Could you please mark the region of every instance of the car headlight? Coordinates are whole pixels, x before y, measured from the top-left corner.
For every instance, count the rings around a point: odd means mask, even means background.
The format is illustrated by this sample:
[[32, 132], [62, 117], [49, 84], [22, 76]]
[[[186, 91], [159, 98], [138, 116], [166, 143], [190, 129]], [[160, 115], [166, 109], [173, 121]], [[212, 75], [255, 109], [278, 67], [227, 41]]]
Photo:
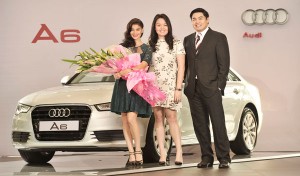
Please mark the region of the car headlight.
[[16, 113], [15, 114], [17, 115], [21, 113], [27, 113], [31, 107], [32, 106], [30, 106], [23, 104], [18, 104], [16, 109]]
[[103, 103], [101, 104], [96, 104], [95, 106], [98, 111], [110, 111], [111, 107], [111, 103]]

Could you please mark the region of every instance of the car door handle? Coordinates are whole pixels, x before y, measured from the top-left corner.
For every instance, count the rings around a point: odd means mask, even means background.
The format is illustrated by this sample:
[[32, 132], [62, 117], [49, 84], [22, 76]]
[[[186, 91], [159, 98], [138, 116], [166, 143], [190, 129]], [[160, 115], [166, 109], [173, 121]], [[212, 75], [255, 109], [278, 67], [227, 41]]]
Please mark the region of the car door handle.
[[235, 88], [233, 91], [235, 94], [239, 94], [239, 90]]

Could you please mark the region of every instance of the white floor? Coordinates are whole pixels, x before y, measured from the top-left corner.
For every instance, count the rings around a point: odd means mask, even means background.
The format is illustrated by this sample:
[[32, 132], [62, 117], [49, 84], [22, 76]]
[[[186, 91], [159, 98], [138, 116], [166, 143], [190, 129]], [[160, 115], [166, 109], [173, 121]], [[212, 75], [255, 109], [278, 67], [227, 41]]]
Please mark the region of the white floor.
[[[61, 152], [57, 153], [49, 163], [44, 165], [29, 165], [18, 156], [12, 157], [0, 157], [0, 175], [3, 176], [16, 175], [20, 176], [37, 175], [41, 176], [58, 175], [107, 175], [126, 175], [130, 174], [139, 175], [147, 175], [152, 176], [155, 172], [155, 176], [162, 175], [170, 175], [175, 176], [184, 174], [191, 175], [199, 175], [204, 176], [213, 174], [220, 175], [237, 175], [243, 173], [243, 176], [248, 174], [252, 176], [255, 175], [260, 175], [259, 172], [255, 171], [256, 165], [260, 166], [260, 162], [266, 163], [279, 162], [279, 166], [284, 159], [284, 164], [288, 164], [290, 175], [294, 172], [300, 173], [300, 169], [299, 165], [300, 159], [300, 152], [254, 152], [249, 156], [232, 156], [232, 163], [229, 171], [218, 169], [218, 162], [215, 160], [214, 167], [210, 170], [200, 169], [196, 168], [200, 156], [196, 148], [191, 147], [184, 149], [184, 164], [181, 166], [174, 165], [174, 153], [172, 156], [168, 166], [160, 166], [156, 163], [146, 163], [139, 167], [124, 167], [128, 157], [126, 152], [104, 152], [82, 153], [63, 153]], [[270, 171], [271, 171], [279, 167], [275, 168], [270, 167]], [[263, 165], [268, 166], [268, 163]], [[293, 165], [297, 165], [294, 168]], [[283, 173], [282, 175], [287, 175]]]

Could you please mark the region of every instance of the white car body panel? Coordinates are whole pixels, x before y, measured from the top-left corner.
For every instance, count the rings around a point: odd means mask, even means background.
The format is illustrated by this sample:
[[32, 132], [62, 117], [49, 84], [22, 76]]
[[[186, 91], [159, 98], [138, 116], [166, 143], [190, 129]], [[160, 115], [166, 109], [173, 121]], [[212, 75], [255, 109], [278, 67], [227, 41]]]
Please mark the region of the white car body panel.
[[[96, 104], [107, 103], [111, 101], [112, 92], [114, 83], [112, 82], [104, 82], [100, 83], [91, 83], [68, 85], [46, 89], [38, 92], [33, 93], [23, 98], [18, 103], [31, 106], [31, 107], [27, 113], [14, 114], [13, 120], [12, 131], [19, 132], [29, 132], [29, 139], [25, 142], [20, 142], [14, 141], [13, 144], [17, 149], [55, 148], [59, 149], [68, 148], [97, 148], [105, 150], [121, 148], [126, 148], [126, 144], [124, 140], [108, 141], [98, 141], [94, 134], [94, 131], [113, 130], [122, 130], [122, 124], [120, 116], [109, 111], [98, 111], [95, 106]], [[33, 129], [31, 116], [34, 109], [43, 106], [52, 106], [55, 105], [83, 105], [89, 107], [91, 111], [90, 117], [85, 135], [82, 140], [68, 141], [40, 141], [36, 139]], [[247, 104], [252, 104], [257, 108], [258, 120], [258, 132], [260, 131], [262, 120], [262, 112], [259, 92], [256, 87], [250, 84], [235, 72], [234, 72], [242, 81], [228, 81], [225, 91], [225, 95], [223, 98], [223, 102], [226, 119], [226, 123], [229, 140], [234, 140], [237, 134], [239, 126], [239, 121], [244, 108]], [[183, 94], [183, 107], [178, 113], [178, 118], [182, 132], [182, 145], [198, 144], [198, 140], [195, 136], [188, 102], [185, 96]], [[145, 144], [147, 129], [149, 118], [139, 118], [139, 124], [141, 128], [141, 138], [142, 146], [146, 145]], [[52, 120], [55, 121], [55, 116]]]

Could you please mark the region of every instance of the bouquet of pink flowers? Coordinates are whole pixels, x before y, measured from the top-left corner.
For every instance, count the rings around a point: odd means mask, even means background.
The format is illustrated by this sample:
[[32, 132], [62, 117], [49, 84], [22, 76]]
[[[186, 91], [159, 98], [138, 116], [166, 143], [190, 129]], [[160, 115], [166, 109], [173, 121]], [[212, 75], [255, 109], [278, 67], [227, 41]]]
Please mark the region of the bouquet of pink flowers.
[[[132, 68], [140, 63], [141, 59], [140, 54], [132, 52], [126, 48], [120, 45], [114, 45], [105, 49], [101, 49], [101, 53], [96, 52], [95, 50], [91, 48], [93, 54], [87, 51], [79, 53], [80, 59], [76, 60], [62, 59], [65, 61], [79, 66], [78, 71], [85, 71], [98, 72], [108, 74], [114, 74], [120, 71], [125, 69]], [[133, 90], [149, 103], [150, 105], [154, 106], [156, 102], [164, 101], [166, 97], [164, 93], [160, 91], [158, 87], [155, 83], [156, 78], [154, 72], [147, 72], [148, 67], [143, 70], [137, 70], [133, 71], [122, 77], [123, 79], [127, 80], [127, 87], [128, 91]]]

